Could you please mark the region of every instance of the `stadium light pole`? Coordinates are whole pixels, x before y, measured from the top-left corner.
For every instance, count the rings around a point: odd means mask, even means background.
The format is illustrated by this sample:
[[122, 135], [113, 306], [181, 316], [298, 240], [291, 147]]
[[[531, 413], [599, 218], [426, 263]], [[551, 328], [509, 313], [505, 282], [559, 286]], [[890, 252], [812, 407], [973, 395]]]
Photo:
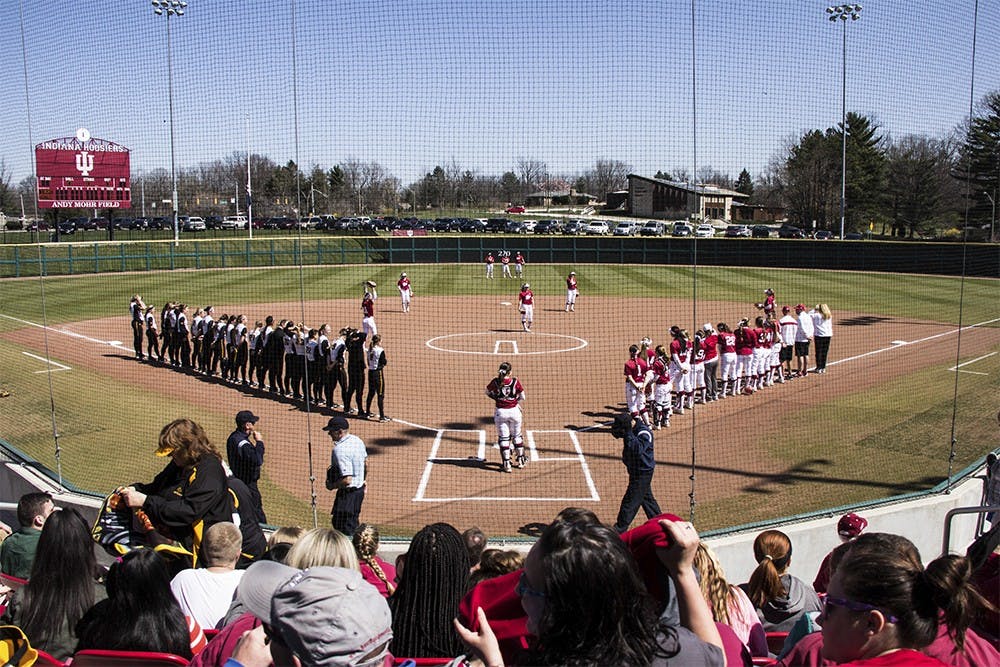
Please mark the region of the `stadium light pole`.
[[170, 31], [170, 17], [175, 16], [183, 16], [188, 3], [181, 0], [151, 0], [154, 14], [158, 16], [166, 16], [166, 26], [168, 62], [168, 95], [171, 163], [172, 197], [174, 244], [179, 245], [178, 195], [177, 186], [175, 151], [173, 103], [172, 66], [172, 55]]
[[845, 232], [846, 200], [846, 139], [847, 135], [846, 120], [846, 26], [848, 21], [855, 21], [860, 19], [860, 14], [863, 8], [860, 4], [844, 4], [825, 8], [829, 21], [835, 23], [839, 21], [842, 26], [842, 122], [841, 126], [842, 134], [842, 176], [840, 206], [840, 240], [844, 240]]

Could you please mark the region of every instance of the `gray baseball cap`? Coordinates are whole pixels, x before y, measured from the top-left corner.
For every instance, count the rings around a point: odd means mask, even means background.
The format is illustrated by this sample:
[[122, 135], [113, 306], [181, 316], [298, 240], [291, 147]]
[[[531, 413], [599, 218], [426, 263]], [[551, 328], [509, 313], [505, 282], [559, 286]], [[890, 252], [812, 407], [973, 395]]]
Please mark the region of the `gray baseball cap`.
[[300, 570], [275, 562], [261, 561], [251, 565], [237, 590], [237, 599], [254, 615], [268, 624], [286, 646], [308, 667], [356, 667], [382, 664], [392, 637], [392, 620], [388, 604], [375, 587], [365, 581], [359, 571], [336, 567], [321, 566]]

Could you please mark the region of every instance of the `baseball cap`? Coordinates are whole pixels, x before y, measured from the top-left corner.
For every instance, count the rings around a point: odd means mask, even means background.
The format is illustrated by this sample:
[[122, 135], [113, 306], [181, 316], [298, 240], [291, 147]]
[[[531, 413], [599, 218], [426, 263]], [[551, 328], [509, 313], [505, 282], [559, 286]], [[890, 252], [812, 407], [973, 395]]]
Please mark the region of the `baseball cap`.
[[795, 310], [798, 311], [804, 311], [806, 308], [806, 306], [802, 304], [799, 304], [795, 306]]
[[571, 271], [570, 273], [569, 271], [569, 275], [576, 275], [575, 271]]
[[842, 537], [853, 538], [858, 537], [866, 528], [868, 524], [866, 519], [855, 513], [849, 513], [842, 516], [838, 522], [838, 532]]
[[238, 412], [235, 418], [237, 425], [241, 425], [249, 422], [250, 423], [255, 424], [259, 421], [259, 417], [255, 415], [249, 410], [245, 410]]
[[786, 305], [785, 304], [782, 308], [782, 313], [785, 314], [789, 313], [791, 309], [790, 306]]
[[711, 333], [715, 330], [714, 329], [711, 323], [707, 323], [703, 324], [702, 329], [707, 333]]
[[172, 445], [167, 443], [161, 443], [155, 452], [155, 456], [160, 457], [164, 457], [168, 456], [177, 448]]
[[326, 431], [339, 430], [346, 430], [350, 427], [348, 422], [343, 416], [334, 416], [328, 420], [327, 425], [322, 430]]
[[360, 571], [337, 567], [321, 566], [300, 570], [275, 562], [262, 561], [252, 564], [237, 589], [236, 598], [255, 616], [266, 622], [286, 646], [305, 664], [319, 667], [381, 664], [392, 638], [392, 620], [388, 605], [376, 588], [362, 578]]

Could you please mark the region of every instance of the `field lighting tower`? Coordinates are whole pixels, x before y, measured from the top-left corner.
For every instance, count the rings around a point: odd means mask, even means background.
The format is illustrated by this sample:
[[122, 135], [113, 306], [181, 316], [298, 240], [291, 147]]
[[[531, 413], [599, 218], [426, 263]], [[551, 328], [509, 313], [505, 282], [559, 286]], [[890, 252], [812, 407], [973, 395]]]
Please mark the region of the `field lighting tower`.
[[846, 139], [847, 135], [846, 120], [846, 29], [847, 23], [859, 20], [863, 7], [859, 4], [844, 4], [825, 8], [829, 21], [833, 23], [840, 22], [842, 26], [842, 176], [840, 206], [840, 231], [839, 238], [843, 241], [845, 234], [846, 188]]
[[168, 79], [168, 95], [171, 163], [172, 198], [173, 219], [172, 223], [175, 246], [179, 244], [178, 196], [177, 185], [175, 151], [174, 128], [172, 70], [172, 54], [170, 30], [170, 18], [184, 16], [188, 3], [181, 0], [151, 0], [154, 14], [158, 16], [165, 16], [166, 20]]

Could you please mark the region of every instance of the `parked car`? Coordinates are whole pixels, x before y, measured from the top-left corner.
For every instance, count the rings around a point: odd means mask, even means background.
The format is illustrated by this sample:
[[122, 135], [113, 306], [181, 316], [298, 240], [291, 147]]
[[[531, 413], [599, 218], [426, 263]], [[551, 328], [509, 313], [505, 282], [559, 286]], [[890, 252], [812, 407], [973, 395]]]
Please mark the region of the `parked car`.
[[608, 224], [603, 221], [593, 221], [588, 224], [585, 233], [588, 235], [607, 235], [610, 231]]
[[508, 219], [504, 218], [492, 218], [487, 220], [486, 227], [486, 231], [495, 233], [504, 232], [507, 226]]
[[695, 236], [699, 238], [710, 238], [714, 237], [715, 233], [714, 227], [710, 224], [700, 224], [695, 230]]
[[168, 229], [172, 228], [173, 223], [171, 219], [164, 217], [153, 217], [149, 222], [149, 229], [159, 230]]
[[40, 221], [36, 221], [31, 223], [26, 227], [26, 231], [33, 232], [42, 232], [51, 230], [48, 223]]
[[614, 227], [613, 235], [618, 236], [632, 236], [637, 233], [637, 229], [635, 223], [631, 222], [620, 222]]
[[764, 225], [754, 225], [751, 230], [751, 236], [755, 238], [768, 238], [770, 235], [771, 229]]
[[182, 230], [186, 232], [191, 232], [206, 231], [207, 227], [204, 219], [198, 216], [185, 217], [182, 227]]
[[149, 218], [142, 217], [132, 219], [129, 229], [134, 230], [144, 230], [149, 228], [150, 222]]
[[550, 219], [538, 222], [534, 229], [534, 234], [559, 234], [562, 230], [562, 221], [555, 219]]
[[237, 216], [225, 216], [220, 223], [220, 229], [246, 229], [248, 222], [246, 217], [241, 215]]
[[676, 222], [673, 227], [672, 235], [678, 237], [684, 237], [693, 235], [693, 230], [691, 226], [684, 222]]
[[57, 228], [57, 232], [61, 235], [73, 235], [76, 231], [76, 223], [72, 220], [69, 220], [58, 223]]
[[207, 229], [221, 229], [222, 225], [223, 217], [215, 215], [205, 216], [204, 221]]
[[813, 236], [814, 239], [819, 240], [830, 240], [833, 236], [832, 232], [828, 230], [817, 230]]
[[806, 235], [802, 229], [796, 226], [786, 223], [779, 228], [778, 233], [779, 238], [786, 239], [804, 239]]
[[649, 220], [642, 225], [639, 231], [640, 235], [647, 236], [663, 236], [666, 232], [666, 227], [663, 222], [654, 220]]
[[844, 239], [847, 240], [863, 240], [863, 235], [858, 232], [850, 232], [845, 234]]
[[527, 232], [524, 222], [517, 220], [508, 220], [504, 230], [507, 233], [526, 234]]
[[487, 223], [485, 219], [467, 219], [460, 225], [460, 231], [464, 233], [482, 233], [487, 231]]
[[574, 235], [584, 233], [588, 224], [586, 221], [580, 220], [569, 220], [562, 226], [562, 233], [565, 235]]
[[538, 222], [537, 220], [524, 220], [523, 222], [525, 229], [525, 233], [534, 233]]
[[745, 225], [729, 225], [725, 231], [725, 237], [731, 238], [750, 237], [752, 236], [752, 232], [749, 226]]
[[505, 212], [509, 214], [519, 213], [525, 213], [525, 206], [515, 205], [517, 206], [510, 206], [505, 209]]

